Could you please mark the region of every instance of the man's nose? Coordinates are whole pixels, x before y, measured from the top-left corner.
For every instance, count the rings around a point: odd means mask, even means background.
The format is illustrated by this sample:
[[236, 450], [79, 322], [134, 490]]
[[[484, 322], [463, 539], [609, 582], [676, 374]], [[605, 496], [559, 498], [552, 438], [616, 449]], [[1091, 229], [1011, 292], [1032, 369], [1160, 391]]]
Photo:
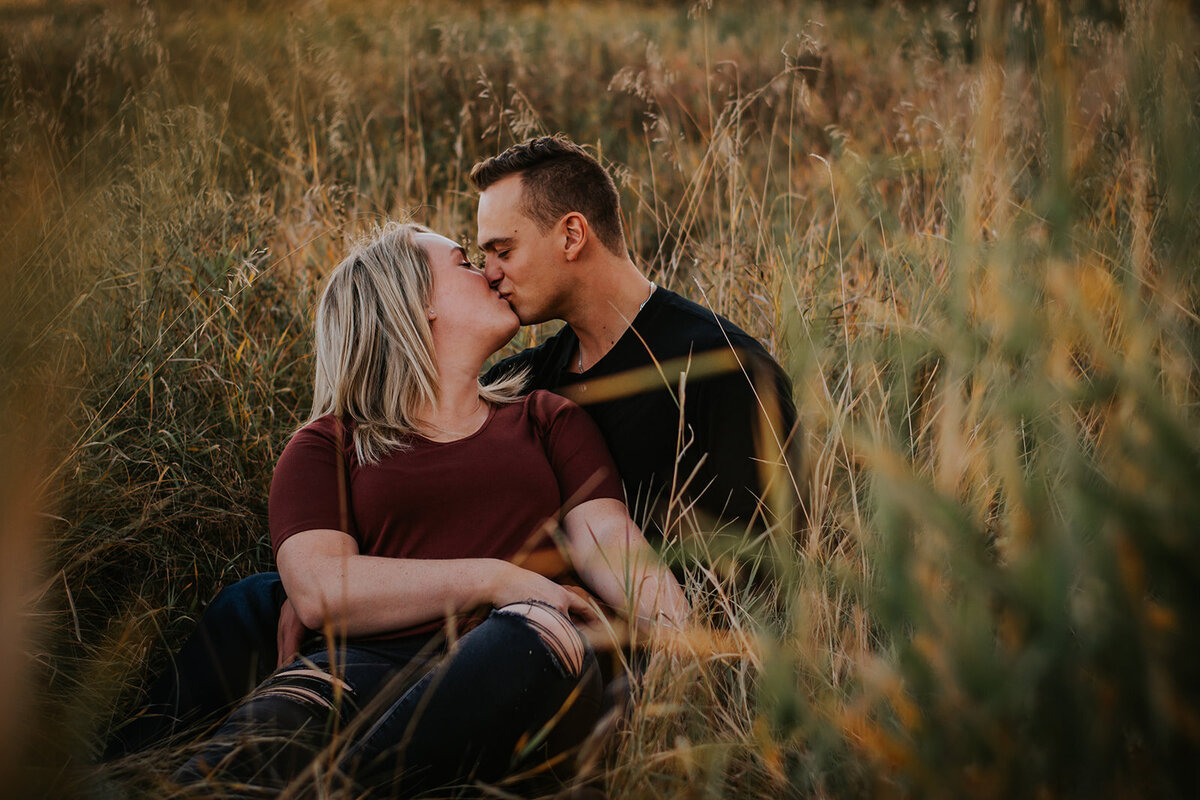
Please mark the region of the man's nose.
[[502, 270], [496, 265], [491, 257], [486, 257], [483, 266], [483, 273], [489, 284], [493, 289], [497, 288], [504, 276]]

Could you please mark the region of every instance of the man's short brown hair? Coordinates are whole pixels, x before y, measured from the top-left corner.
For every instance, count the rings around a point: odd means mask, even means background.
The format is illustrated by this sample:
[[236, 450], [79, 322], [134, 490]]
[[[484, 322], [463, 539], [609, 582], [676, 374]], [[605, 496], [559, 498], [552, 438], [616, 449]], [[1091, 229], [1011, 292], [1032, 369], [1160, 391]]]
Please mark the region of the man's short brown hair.
[[577, 212], [583, 215], [601, 243], [614, 254], [625, 255], [625, 247], [620, 215], [619, 198], [613, 180], [599, 162], [578, 145], [560, 135], [537, 137], [512, 146], [500, 154], [476, 164], [469, 173], [472, 181], [481, 192], [508, 175], [520, 174], [523, 188], [521, 210], [544, 233], [568, 213]]

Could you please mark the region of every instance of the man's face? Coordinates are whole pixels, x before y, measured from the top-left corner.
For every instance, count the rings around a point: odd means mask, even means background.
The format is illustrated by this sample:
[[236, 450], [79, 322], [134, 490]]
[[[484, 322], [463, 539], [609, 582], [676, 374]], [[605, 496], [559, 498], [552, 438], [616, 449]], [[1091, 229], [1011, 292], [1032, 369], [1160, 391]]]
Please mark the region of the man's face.
[[491, 285], [511, 306], [523, 325], [534, 324], [559, 317], [566, 288], [564, 279], [562, 239], [557, 224], [543, 235], [535, 222], [524, 214], [520, 207], [523, 190], [520, 173], [499, 180], [481, 193], [478, 208], [478, 244], [485, 257], [484, 273]]

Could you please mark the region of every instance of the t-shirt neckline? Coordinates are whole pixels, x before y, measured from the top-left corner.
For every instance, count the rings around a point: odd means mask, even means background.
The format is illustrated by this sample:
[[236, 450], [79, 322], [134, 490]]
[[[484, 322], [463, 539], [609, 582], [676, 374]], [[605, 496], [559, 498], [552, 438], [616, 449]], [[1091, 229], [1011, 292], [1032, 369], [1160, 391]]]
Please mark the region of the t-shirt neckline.
[[469, 441], [481, 435], [491, 424], [499, 408], [498, 404], [488, 402], [489, 411], [487, 417], [477, 430], [472, 433], [460, 438], [442, 441], [430, 439], [418, 433], [413, 432], [412, 436], [420, 441], [423, 445], [436, 446], [453, 445]]
[[[582, 372], [573, 372], [570, 368], [570, 360], [571, 354], [578, 345], [578, 336], [571, 328], [571, 346], [566, 349], [567, 354], [562, 367], [562, 373], [577, 382], [587, 380], [590, 376], [594, 377], [605, 374], [597, 371], [612, 355], [625, 348], [625, 339], [630, 336], [637, 337], [634, 328], [644, 316], [648, 319], [660, 303], [660, 295], [665, 295], [665, 288], [656, 284], [654, 289], [626, 328], [605, 354], [587, 369]], [[644, 347], [640, 337], [638, 337], [638, 345]]]

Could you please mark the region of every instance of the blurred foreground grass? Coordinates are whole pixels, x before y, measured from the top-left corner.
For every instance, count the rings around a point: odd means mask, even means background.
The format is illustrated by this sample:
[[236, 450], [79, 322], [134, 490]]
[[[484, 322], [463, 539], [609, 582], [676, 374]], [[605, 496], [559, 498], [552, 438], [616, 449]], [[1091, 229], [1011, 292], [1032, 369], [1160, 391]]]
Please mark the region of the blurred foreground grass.
[[472, 163], [531, 133], [562, 131], [593, 147], [618, 172], [634, 254], [656, 280], [708, 304], [762, 338], [791, 370], [805, 430], [807, 521], [798, 542], [779, 534], [765, 545], [779, 594], [765, 603], [738, 594], [716, 573], [694, 575], [694, 588], [736, 633], [737, 647], [652, 662], [643, 698], [604, 775], [612, 796], [1194, 797], [1200, 780], [1200, 445], [1196, 253], [1200, 240], [1200, 36], [1185, 3], [982, 3], [969, 13], [934, 5], [512, 3], [329, 3], [10, 3], [0, 8], [0, 658], [0, 783], [17, 796], [162, 796], [171, 752], [101, 768], [90, 766], [107, 729], [218, 587], [267, 565], [265, 496], [276, 455], [308, 408], [310, 300], [353, 232], [382, 217], [409, 216], [471, 241], [474, 201], [464, 176]]

